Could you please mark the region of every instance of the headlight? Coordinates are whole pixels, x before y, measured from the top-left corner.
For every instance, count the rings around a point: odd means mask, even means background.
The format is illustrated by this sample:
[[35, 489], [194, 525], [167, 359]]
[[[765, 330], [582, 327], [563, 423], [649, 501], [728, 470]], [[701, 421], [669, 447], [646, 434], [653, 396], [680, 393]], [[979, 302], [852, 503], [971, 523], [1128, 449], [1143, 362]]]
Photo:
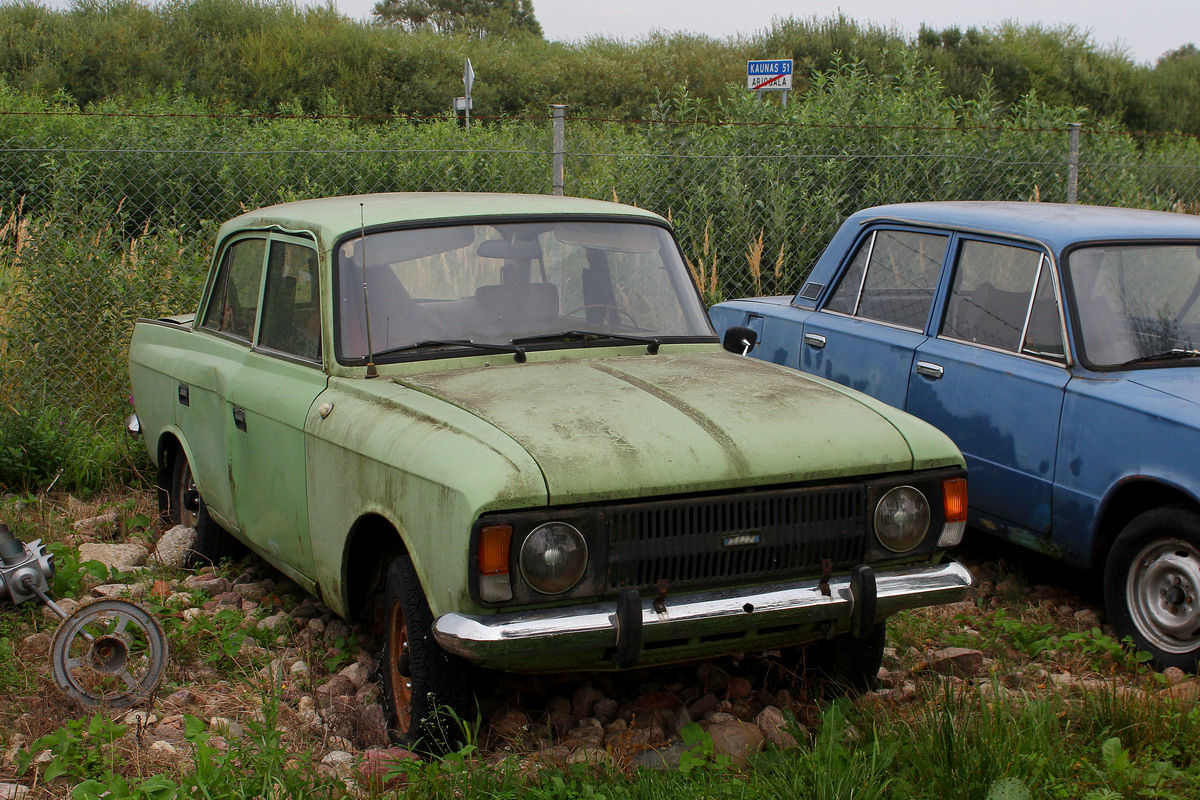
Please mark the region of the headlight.
[[519, 561], [522, 574], [526, 582], [537, 591], [544, 594], [557, 594], [567, 591], [575, 585], [583, 575], [587, 566], [588, 556], [586, 541], [580, 532], [571, 525], [561, 522], [552, 522], [540, 526], [532, 531], [522, 544]]
[[889, 550], [899, 553], [908, 551], [917, 546], [924, 538], [930, 523], [930, 509], [925, 496], [918, 490], [910, 486], [900, 486], [892, 489], [885, 494], [876, 507], [874, 518], [874, 526], [876, 535], [881, 544]]

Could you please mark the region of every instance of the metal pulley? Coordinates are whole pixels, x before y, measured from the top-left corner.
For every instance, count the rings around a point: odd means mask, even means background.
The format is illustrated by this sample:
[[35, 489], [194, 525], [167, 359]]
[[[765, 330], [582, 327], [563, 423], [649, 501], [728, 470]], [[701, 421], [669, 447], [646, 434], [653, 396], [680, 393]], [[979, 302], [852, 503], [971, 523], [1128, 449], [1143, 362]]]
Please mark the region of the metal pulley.
[[89, 604], [69, 615], [49, 597], [49, 582], [54, 575], [53, 557], [37, 539], [27, 546], [13, 535], [6, 524], [0, 523], [0, 599], [20, 604], [37, 598], [64, 620], [55, 634], [51, 649], [51, 663], [54, 679], [61, 688], [84, 705], [91, 707], [125, 708], [145, 701], [157, 687], [164, 673], [169, 651], [168, 644], [161, 627], [151, 614], [130, 601], [107, 599]]

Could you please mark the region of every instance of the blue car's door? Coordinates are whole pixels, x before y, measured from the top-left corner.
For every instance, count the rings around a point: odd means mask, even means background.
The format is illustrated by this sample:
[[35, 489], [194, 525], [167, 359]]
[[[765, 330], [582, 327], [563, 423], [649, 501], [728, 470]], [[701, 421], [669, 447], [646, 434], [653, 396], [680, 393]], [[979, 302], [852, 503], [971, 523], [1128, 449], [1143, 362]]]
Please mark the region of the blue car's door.
[[[963, 238], [957, 240], [955, 270], [937, 335], [919, 346], [909, 382], [907, 410], [947, 432], [963, 452], [971, 478], [970, 499], [973, 523], [1018, 540], [1030, 532], [1043, 536], [1050, 532], [1052, 489], [1064, 389], [1070, 377], [1064, 346], [1064, 327], [1052, 261], [1043, 251], [1023, 244]], [[1037, 547], [1037, 540], [1023, 542]]]
[[822, 308], [805, 320], [800, 347], [799, 367], [806, 372], [818, 375], [866, 393], [896, 407], [904, 408], [914, 351], [924, 341], [934, 295], [939, 280], [949, 238], [946, 234], [881, 227], [865, 232]]

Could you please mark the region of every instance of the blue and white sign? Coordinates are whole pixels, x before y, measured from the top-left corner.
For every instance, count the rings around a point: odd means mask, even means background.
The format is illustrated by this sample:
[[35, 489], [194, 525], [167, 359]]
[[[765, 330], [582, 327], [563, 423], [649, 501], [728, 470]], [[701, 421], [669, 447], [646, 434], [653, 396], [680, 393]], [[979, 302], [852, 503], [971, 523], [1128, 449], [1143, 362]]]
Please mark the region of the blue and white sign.
[[747, 62], [747, 88], [752, 91], [775, 90], [787, 90], [792, 88], [793, 60], [764, 60]]

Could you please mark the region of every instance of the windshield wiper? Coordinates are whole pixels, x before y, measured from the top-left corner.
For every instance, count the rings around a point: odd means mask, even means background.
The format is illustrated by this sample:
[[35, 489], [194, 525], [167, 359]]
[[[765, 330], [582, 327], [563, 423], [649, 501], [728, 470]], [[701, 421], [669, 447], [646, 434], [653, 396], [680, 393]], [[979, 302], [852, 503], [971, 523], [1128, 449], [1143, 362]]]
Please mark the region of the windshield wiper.
[[1122, 366], [1134, 365], [1144, 363], [1160, 361], [1167, 361], [1191, 358], [1200, 357], [1200, 350], [1179, 348], [1175, 348], [1158, 353], [1139, 357], [1122, 363]]
[[647, 354], [654, 355], [658, 353], [661, 343], [659, 338], [617, 333], [576, 330], [569, 330], [555, 333], [518, 337], [509, 340], [515, 345], [561, 340], [582, 339], [586, 343], [593, 340], [605, 339], [634, 342], [647, 345]]
[[414, 343], [388, 348], [374, 353], [375, 358], [412, 351], [428, 349], [438, 347], [461, 347], [479, 349], [497, 352], [513, 353], [515, 362], [522, 363], [526, 361], [525, 349], [518, 346], [494, 343], [479, 342], [469, 339], [429, 339]]

